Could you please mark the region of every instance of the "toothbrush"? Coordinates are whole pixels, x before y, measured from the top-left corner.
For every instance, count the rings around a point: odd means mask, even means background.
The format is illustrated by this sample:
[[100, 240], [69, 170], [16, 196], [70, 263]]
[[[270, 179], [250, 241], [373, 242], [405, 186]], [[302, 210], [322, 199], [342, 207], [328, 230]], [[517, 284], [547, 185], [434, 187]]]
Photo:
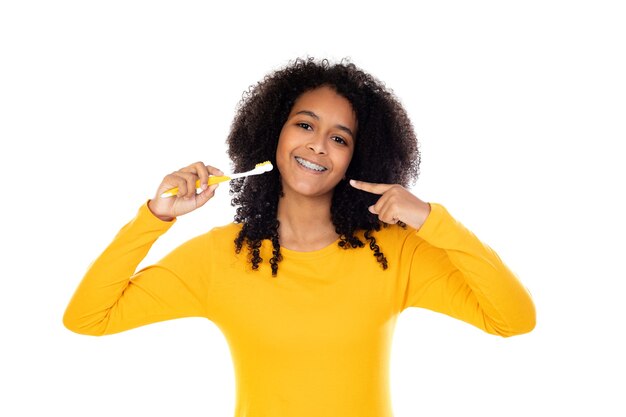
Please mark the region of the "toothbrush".
[[[211, 185], [247, 176], [260, 174], [271, 171], [274, 168], [270, 161], [266, 161], [255, 165], [255, 168], [249, 171], [241, 173], [225, 175], [221, 176], [210, 176], [208, 180], [208, 185]], [[161, 194], [161, 198], [165, 198], [177, 195], [178, 191], [178, 186]], [[200, 180], [196, 180], [196, 186], [197, 192], [202, 192]]]

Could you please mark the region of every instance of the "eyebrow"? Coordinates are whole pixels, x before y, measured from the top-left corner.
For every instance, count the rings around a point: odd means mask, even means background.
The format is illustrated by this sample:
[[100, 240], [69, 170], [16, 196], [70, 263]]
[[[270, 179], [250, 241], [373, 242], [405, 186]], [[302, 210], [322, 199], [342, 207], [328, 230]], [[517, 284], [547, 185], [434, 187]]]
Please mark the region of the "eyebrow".
[[[317, 120], [321, 120], [319, 116], [313, 112], [308, 110], [302, 110], [295, 113], [298, 114], [305, 114], [310, 116]], [[343, 125], [338, 124], [334, 127], [336, 127], [346, 132], [354, 139], [354, 135], [351, 129]]]

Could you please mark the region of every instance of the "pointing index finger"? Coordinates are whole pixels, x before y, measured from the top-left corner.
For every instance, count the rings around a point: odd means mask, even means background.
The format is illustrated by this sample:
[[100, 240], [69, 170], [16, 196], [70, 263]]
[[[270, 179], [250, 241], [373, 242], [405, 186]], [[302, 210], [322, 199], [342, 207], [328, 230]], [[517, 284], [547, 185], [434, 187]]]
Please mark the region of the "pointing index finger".
[[387, 184], [371, 183], [363, 181], [350, 180], [350, 185], [357, 189], [376, 194], [381, 195], [394, 185], [391, 184]]

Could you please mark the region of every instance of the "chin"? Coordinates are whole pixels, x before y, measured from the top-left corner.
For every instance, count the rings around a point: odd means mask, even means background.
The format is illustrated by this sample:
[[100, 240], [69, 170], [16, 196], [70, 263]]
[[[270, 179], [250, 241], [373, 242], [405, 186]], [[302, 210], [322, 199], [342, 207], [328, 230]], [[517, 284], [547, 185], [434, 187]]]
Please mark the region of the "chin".
[[334, 188], [322, 188], [318, 187], [313, 184], [304, 184], [295, 184], [292, 186], [286, 186], [283, 183], [283, 192], [287, 195], [291, 194], [300, 196], [304, 197], [317, 198], [325, 196], [332, 196]]

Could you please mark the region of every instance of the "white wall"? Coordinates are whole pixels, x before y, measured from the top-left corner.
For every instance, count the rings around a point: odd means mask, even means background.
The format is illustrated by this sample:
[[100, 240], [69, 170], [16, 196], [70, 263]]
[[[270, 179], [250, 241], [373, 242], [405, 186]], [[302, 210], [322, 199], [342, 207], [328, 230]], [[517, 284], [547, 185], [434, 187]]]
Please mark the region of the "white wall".
[[[392, 394], [395, 417], [470, 415], [490, 416], [563, 415], [623, 415], [624, 350], [624, 272], [622, 267], [624, 218], [622, 141], [626, 140], [625, 25], [618, 2], [499, 1], [379, 2], [357, 1], [177, 2], [127, 0], [102, 2], [72, 1], [13, 1], [0, 4], [0, 98], [2, 262], [0, 379], [4, 387], [0, 415], [22, 416], [55, 413], [71, 416], [139, 415], [232, 416], [234, 404], [234, 380], [228, 347], [218, 328], [204, 319], [186, 319], [160, 323], [105, 338], [79, 337], [62, 327], [62, 312], [86, 268], [142, 203], [152, 196], [164, 175], [199, 159], [228, 170], [224, 143], [240, 94], [268, 72], [299, 56], [348, 58], [392, 87], [409, 111], [421, 142], [423, 172], [413, 191], [423, 200], [441, 203], [459, 220], [496, 251], [532, 292], [538, 311], [538, 325], [532, 333], [508, 339], [497, 338], [449, 318], [413, 308], [398, 320], [392, 354]], [[155, 245], [146, 262], [154, 261], [185, 240], [233, 218], [225, 185], [210, 204], [184, 218]]]

